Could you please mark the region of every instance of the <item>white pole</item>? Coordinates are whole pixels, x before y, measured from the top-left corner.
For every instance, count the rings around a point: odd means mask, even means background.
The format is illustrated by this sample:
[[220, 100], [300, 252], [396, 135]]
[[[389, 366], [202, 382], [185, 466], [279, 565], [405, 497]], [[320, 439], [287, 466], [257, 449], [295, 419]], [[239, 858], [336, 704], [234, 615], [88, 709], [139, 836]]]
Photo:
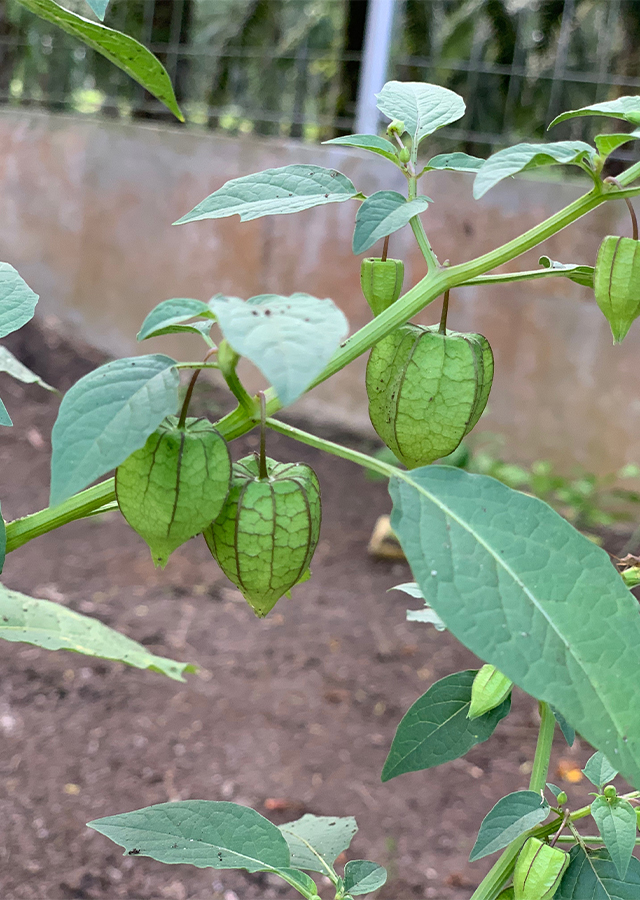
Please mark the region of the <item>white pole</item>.
[[369, 0], [365, 32], [364, 47], [358, 89], [355, 128], [356, 133], [377, 133], [380, 120], [380, 113], [376, 107], [375, 94], [379, 92], [385, 83], [391, 43], [395, 5], [402, 0]]

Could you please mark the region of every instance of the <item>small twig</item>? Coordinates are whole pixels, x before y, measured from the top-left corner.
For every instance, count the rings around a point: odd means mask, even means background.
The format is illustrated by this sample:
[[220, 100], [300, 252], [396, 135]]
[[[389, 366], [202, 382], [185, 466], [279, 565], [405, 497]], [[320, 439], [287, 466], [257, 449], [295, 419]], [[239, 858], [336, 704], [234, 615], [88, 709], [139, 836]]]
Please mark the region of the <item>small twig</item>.
[[[188, 385], [180, 415], [178, 427], [182, 429], [185, 425], [187, 415], [190, 402], [196, 382], [200, 373], [201, 369], [196, 369], [194, 372]], [[212, 348], [205, 356], [203, 362], [206, 362], [209, 357], [214, 353], [215, 353], [217, 348]]]
[[448, 313], [449, 299], [449, 295], [450, 291], [448, 289], [444, 294], [443, 302], [442, 311], [439, 329], [440, 334], [446, 334], [447, 317]]
[[564, 813], [563, 820], [559, 828], [554, 837], [550, 843], [550, 847], [554, 847], [560, 836], [567, 824], [570, 816], [570, 812], [567, 808]]
[[[633, 240], [638, 241], [638, 223], [634, 208], [629, 198], [625, 197], [624, 199], [629, 211], [632, 223], [632, 234]], [[622, 186], [615, 177], [609, 176], [603, 180], [607, 183], [612, 183], [622, 190]]]
[[390, 236], [391, 235], [387, 235], [384, 240], [381, 261], [386, 263], [388, 251]]
[[262, 480], [268, 480], [268, 471], [266, 463], [266, 398], [263, 390], [258, 393], [260, 405], [260, 441], [259, 464], [259, 478]]

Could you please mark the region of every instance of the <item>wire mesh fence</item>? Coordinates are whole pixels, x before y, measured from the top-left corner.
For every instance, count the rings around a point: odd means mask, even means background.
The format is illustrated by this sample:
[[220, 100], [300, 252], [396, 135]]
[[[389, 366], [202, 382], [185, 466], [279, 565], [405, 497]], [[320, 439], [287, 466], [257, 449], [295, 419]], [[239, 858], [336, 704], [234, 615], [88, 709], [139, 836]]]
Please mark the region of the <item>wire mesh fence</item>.
[[[481, 155], [516, 139], [542, 139], [547, 124], [558, 112], [640, 90], [640, 1], [632, 0], [395, 0], [394, 38], [388, 77], [439, 83], [464, 95], [468, 111], [463, 121], [440, 132], [437, 139], [444, 150], [454, 144]], [[235, 132], [277, 135], [315, 141], [352, 131], [368, 0], [112, 0], [105, 24], [131, 34], [157, 54], [168, 69], [189, 125]], [[0, 103], [125, 118], [171, 118], [155, 99], [95, 52], [35, 17], [13, 0], [0, 1]], [[554, 139], [591, 137], [595, 120], [575, 119], [552, 132]], [[65, 5], [83, 15], [90, 15], [85, 0], [65, 0]], [[634, 145], [627, 145], [619, 155], [634, 156]]]

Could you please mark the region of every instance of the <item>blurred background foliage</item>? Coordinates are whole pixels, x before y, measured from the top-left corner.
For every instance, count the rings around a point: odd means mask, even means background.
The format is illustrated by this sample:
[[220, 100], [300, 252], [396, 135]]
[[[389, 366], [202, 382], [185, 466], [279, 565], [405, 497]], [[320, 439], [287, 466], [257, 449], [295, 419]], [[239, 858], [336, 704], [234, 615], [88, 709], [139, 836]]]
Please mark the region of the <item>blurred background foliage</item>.
[[[394, 38], [387, 77], [436, 82], [460, 92], [467, 100], [468, 116], [438, 136], [443, 149], [454, 144], [483, 155], [515, 139], [543, 138], [547, 124], [559, 111], [637, 91], [640, 87], [640, 1], [630, 0], [395, 0]], [[316, 141], [352, 131], [369, 0], [112, 0], [105, 23], [137, 37], [160, 57], [170, 73], [190, 125]], [[154, 99], [97, 54], [30, 14], [14, 0], [0, 1], [0, 103], [123, 118], [170, 119]], [[594, 121], [576, 119], [554, 131], [553, 139], [589, 137]], [[92, 15], [84, 0], [64, 0], [64, 5], [88, 17]], [[634, 156], [634, 146], [623, 149], [628, 156]]]

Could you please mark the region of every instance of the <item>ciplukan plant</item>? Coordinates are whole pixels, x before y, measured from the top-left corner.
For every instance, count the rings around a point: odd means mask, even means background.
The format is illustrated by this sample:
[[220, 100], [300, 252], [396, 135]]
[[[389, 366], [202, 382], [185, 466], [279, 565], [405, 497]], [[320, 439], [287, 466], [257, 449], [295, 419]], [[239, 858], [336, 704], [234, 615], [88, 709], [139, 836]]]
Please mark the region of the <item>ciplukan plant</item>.
[[[382, 772], [383, 781], [456, 759], [490, 735], [510, 710], [513, 684], [539, 701], [540, 725], [529, 788], [500, 798], [483, 820], [470, 859], [500, 854], [471, 900], [640, 899], [640, 862], [634, 857], [640, 789], [620, 795], [611, 783], [619, 771], [631, 785], [640, 786], [640, 614], [630, 586], [638, 583], [637, 568], [619, 574], [607, 555], [540, 500], [486, 477], [432, 462], [451, 452], [475, 425], [487, 402], [493, 376], [493, 357], [486, 337], [449, 330], [449, 294], [460, 286], [561, 277], [595, 289], [595, 297], [619, 342], [640, 312], [639, 242], [634, 218], [632, 236], [605, 236], [594, 267], [541, 259], [540, 269], [506, 274], [489, 274], [603, 204], [640, 195], [640, 162], [614, 180], [601, 177], [608, 154], [638, 136], [633, 132], [597, 135], [594, 146], [579, 140], [515, 145], [482, 160], [457, 151], [418, 162], [421, 144], [438, 129], [464, 116], [463, 98], [437, 85], [391, 81], [378, 94], [378, 108], [390, 121], [386, 135], [352, 135], [327, 142], [375, 153], [406, 177], [406, 194], [384, 189], [366, 197], [343, 173], [313, 165], [293, 165], [243, 176], [225, 184], [176, 224], [240, 215], [242, 221], [342, 202], [355, 206], [354, 252], [361, 255], [385, 238], [382, 255], [362, 262], [362, 288], [374, 317], [350, 337], [345, 317], [332, 301], [300, 293], [239, 298], [215, 294], [209, 302], [185, 298], [160, 301], [143, 322], [138, 340], [169, 333], [199, 333], [205, 344], [204, 360], [179, 362], [160, 353], [114, 360], [83, 377], [64, 395], [52, 435], [50, 507], [0, 527], [0, 564], [11, 550], [70, 521], [116, 507], [149, 546], [154, 564], [164, 566], [175, 548], [201, 532], [216, 560], [259, 617], [267, 615], [279, 599], [307, 579], [322, 517], [318, 481], [308, 465], [279, 463], [265, 454], [270, 429], [386, 476], [393, 503], [392, 522], [416, 581], [397, 587], [426, 605], [409, 616], [448, 630], [485, 662], [481, 669], [452, 673], [431, 686], [402, 717]], [[117, 814], [88, 823], [131, 855], [218, 869], [240, 868], [279, 876], [304, 898], [319, 897], [314, 873], [330, 879], [336, 900], [372, 893], [384, 884], [387, 872], [375, 862], [353, 859], [338, 873], [334, 864], [357, 830], [353, 818], [306, 815], [279, 828], [248, 807], [202, 799], [169, 803]], [[432, 202], [417, 189], [431, 170], [469, 173], [476, 199], [508, 176], [550, 165], [574, 165], [589, 178], [589, 191], [562, 210], [502, 246], [464, 263], [441, 265], [419, 218]], [[64, 648], [117, 660], [181, 680], [194, 666], [164, 659], [97, 622], [54, 603], [0, 588], [0, 637], [53, 649]], [[367, 388], [373, 425], [406, 470], [286, 424], [276, 417], [279, 411], [368, 351]], [[45, 0], [20, 0], [25, 6], [101, 51], [181, 116], [165, 69], [136, 41]], [[597, 750], [583, 772], [596, 788], [590, 805], [573, 809], [565, 792], [546, 780], [556, 724], [570, 744], [576, 731]], [[11, 265], [0, 263], [0, 338], [30, 320], [38, 298]], [[202, 369], [218, 369], [239, 405], [215, 423], [188, 416], [194, 384]], [[387, 258], [388, 237], [409, 224], [428, 267], [428, 274], [402, 295], [403, 261]], [[630, 96], [563, 113], [551, 125], [579, 116], [606, 116], [640, 126], [640, 97]], [[256, 364], [271, 387], [251, 397], [236, 372], [241, 356]], [[232, 441], [259, 426], [260, 453], [231, 464]], [[0, 369], [24, 381], [41, 381], [2, 347]], [[443, 295], [441, 320], [426, 328], [408, 321]], [[580, 834], [577, 823], [590, 816], [597, 834]], [[95, 13], [103, 18], [108, 0], [88, 0]], [[183, 396], [180, 387], [181, 371], [193, 373]], [[0, 401], [0, 424], [11, 425], [9, 413]], [[115, 476], [88, 487], [115, 468]]]

